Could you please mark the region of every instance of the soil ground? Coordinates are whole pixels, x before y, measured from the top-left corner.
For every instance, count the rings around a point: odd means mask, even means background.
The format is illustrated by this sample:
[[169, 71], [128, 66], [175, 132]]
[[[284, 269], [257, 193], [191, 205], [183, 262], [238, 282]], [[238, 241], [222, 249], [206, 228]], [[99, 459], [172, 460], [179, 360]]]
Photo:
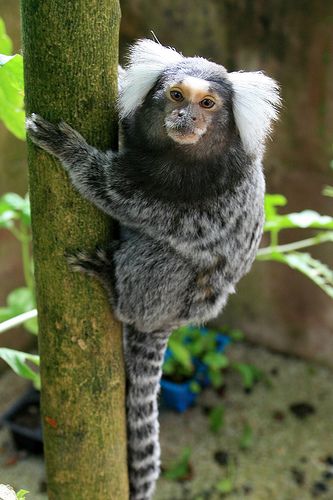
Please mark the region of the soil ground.
[[[154, 500], [216, 500], [222, 498], [242, 500], [309, 500], [315, 498], [333, 500], [333, 409], [332, 370], [294, 358], [272, 353], [264, 349], [245, 344], [230, 346], [227, 353], [235, 360], [253, 364], [264, 372], [265, 378], [257, 383], [250, 393], [245, 392], [238, 374], [231, 371], [226, 374], [226, 390], [222, 396], [211, 390], [206, 390], [199, 396], [198, 404], [181, 415], [163, 409], [160, 414], [162, 455], [163, 468], [167, 469], [178, 460], [185, 448], [190, 448], [190, 470], [186, 480], [176, 481], [164, 478], [160, 479]], [[31, 491], [26, 500], [46, 500], [43, 460], [14, 450], [8, 430], [0, 429], [0, 483], [10, 484], [17, 490], [23, 488]], [[7, 407], [11, 400], [23, 391], [26, 383], [9, 371], [0, 378], [0, 413]], [[216, 434], [209, 430], [208, 412], [222, 402], [225, 408], [224, 425]], [[224, 486], [229, 487], [232, 491], [225, 495], [218, 490]], [[243, 450], [241, 444], [248, 446]]]

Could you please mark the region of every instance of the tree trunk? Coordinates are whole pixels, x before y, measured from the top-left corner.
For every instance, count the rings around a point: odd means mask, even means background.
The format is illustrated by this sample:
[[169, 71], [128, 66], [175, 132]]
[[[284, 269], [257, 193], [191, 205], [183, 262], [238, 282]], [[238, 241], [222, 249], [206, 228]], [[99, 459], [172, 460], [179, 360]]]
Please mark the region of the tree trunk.
[[[66, 263], [65, 253], [80, 248], [91, 249], [111, 238], [110, 220], [78, 195], [71, 186], [64, 171], [52, 157], [28, 142], [28, 149], [35, 271], [39, 317], [42, 390], [42, 411], [45, 454], [47, 466], [49, 500], [103, 500], [127, 500], [128, 494], [126, 448], [125, 379], [120, 325], [113, 318], [105, 294], [97, 283], [87, 277], [71, 272]], [[120, 13], [118, 0], [77, 0], [71, 3], [60, 0], [21, 0], [27, 114], [35, 112], [55, 123], [62, 119], [81, 132], [91, 144], [106, 150], [117, 145], [117, 118], [114, 105], [117, 89], [118, 35]]]

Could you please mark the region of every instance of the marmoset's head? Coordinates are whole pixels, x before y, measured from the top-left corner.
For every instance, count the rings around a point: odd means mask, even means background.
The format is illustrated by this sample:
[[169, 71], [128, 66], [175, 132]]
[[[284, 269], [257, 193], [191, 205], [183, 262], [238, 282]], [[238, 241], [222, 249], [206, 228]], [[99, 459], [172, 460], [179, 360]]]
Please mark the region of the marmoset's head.
[[271, 122], [277, 118], [277, 112], [280, 102], [278, 87], [275, 81], [259, 72], [240, 72], [228, 73], [224, 67], [199, 57], [185, 57], [173, 50], [150, 40], [140, 40], [130, 49], [129, 62], [120, 82], [119, 108], [121, 120], [138, 123], [148, 143], [167, 146], [170, 141], [179, 145], [213, 147], [216, 143], [220, 145], [226, 142], [232, 130], [239, 134], [245, 151], [252, 156], [262, 152], [265, 138], [270, 132]]

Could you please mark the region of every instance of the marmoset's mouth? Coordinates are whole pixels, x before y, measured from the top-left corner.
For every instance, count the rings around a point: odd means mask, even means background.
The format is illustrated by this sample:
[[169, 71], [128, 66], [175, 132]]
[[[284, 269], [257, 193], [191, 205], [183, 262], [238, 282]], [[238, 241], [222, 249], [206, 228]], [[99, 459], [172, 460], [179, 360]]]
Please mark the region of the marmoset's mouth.
[[171, 139], [180, 144], [195, 144], [203, 136], [207, 129], [195, 128], [191, 129], [183, 127], [167, 127], [167, 134]]

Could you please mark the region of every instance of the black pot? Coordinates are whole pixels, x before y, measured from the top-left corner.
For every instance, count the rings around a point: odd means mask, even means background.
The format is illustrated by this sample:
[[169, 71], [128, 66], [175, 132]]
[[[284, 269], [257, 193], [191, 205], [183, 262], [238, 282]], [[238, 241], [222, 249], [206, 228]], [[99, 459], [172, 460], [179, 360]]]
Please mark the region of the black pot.
[[43, 454], [43, 443], [40, 410], [40, 393], [31, 387], [27, 392], [23, 394], [20, 398], [13, 403], [11, 407], [0, 416], [0, 423], [10, 429], [16, 448], [20, 450], [24, 449], [34, 454]]

